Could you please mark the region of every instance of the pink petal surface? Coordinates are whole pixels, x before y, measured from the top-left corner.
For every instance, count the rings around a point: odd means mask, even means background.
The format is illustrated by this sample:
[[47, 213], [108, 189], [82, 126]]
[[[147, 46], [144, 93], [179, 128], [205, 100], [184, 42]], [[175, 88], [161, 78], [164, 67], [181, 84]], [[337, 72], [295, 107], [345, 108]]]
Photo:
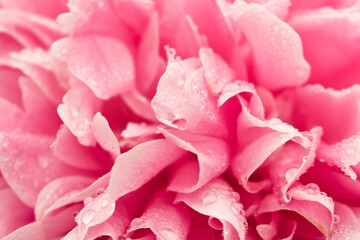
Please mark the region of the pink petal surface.
[[80, 204], [74, 205], [60, 212], [53, 216], [46, 218], [42, 220], [31, 223], [20, 228], [3, 238], [3, 240], [11, 240], [24, 239], [28, 238], [42, 240], [57, 239], [62, 236], [72, 228], [76, 223], [72, 221], [73, 217], [73, 213], [81, 208]]
[[0, 67], [0, 72], [2, 77], [0, 80], [0, 96], [1, 98], [18, 105], [19, 106], [23, 105], [22, 104], [21, 99], [21, 92], [18, 81], [16, 80], [19, 78], [20, 74], [19, 72], [10, 68], [4, 67]]
[[198, 161], [191, 159], [187, 164], [183, 164], [177, 167], [173, 174], [172, 179], [167, 189], [172, 191], [181, 192], [191, 192], [196, 190], [211, 180], [223, 173], [228, 167], [230, 159], [230, 154], [228, 145], [224, 141], [215, 138], [198, 135], [184, 133], [180, 131], [171, 129], [159, 129], [165, 137], [179, 147], [196, 155]]
[[2, 3], [3, 7], [20, 9], [26, 12], [31, 12], [42, 15], [53, 17], [57, 16], [59, 13], [67, 11], [66, 10], [66, 1], [62, 0], [58, 0], [50, 2], [44, 2], [40, 0], [36, 1], [24, 0], [1, 0], [1, 5]]
[[63, 239], [66, 240], [76, 240], [81, 239], [90, 240], [98, 238], [100, 238], [103, 236], [108, 236], [112, 238], [113, 239], [119, 239], [125, 232], [126, 228], [129, 224], [129, 219], [121, 213], [117, 211], [105, 222], [100, 224], [99, 224], [88, 229], [88, 230], [85, 237], [83, 238], [79, 233], [79, 229], [80, 228], [76, 227], [66, 235]]
[[21, 133], [1, 133], [3, 145], [5, 142], [5, 144], [0, 151], [1, 156], [0, 161], [0, 167], [2, 174], [17, 196], [27, 205], [33, 207], [35, 204], [37, 196], [42, 188], [49, 182], [57, 177], [76, 173], [76, 170], [65, 164], [52, 155], [50, 148], [53, 139], [47, 137]]
[[160, 79], [158, 86], [157, 92], [151, 103], [157, 117], [160, 121], [167, 125], [180, 129], [209, 135], [226, 136], [228, 130], [223, 126], [224, 118], [220, 113], [216, 106], [216, 99], [212, 96], [208, 87], [205, 81], [204, 72], [203, 68], [200, 68], [200, 63], [198, 59], [189, 58], [183, 61], [172, 59], [169, 63], [165, 73]]
[[118, 199], [126, 194], [139, 188], [157, 174], [163, 169], [177, 160], [184, 154], [184, 151], [174, 145], [167, 140], [163, 139], [146, 142], [138, 145], [127, 152], [120, 155], [117, 159], [111, 171], [111, 175], [108, 189], [109, 193], [114, 199]]
[[44, 218], [54, 204], [58, 199], [63, 198], [70, 194], [74, 195], [76, 193], [80, 192], [91, 184], [95, 180], [92, 178], [80, 176], [67, 176], [65, 177], [58, 178], [51, 182], [46, 185], [41, 191], [38, 196], [35, 207], [35, 216], [37, 220]]
[[21, 202], [18, 198], [12, 191], [10, 188], [0, 189], [0, 207], [2, 210], [2, 217], [0, 221], [1, 226], [0, 231], [0, 238], [2, 238], [9, 234], [13, 231], [33, 221], [33, 215], [32, 210]]
[[[99, 99], [108, 99], [116, 95], [130, 90], [134, 83], [134, 68], [133, 57], [129, 49], [123, 42], [113, 38], [95, 35], [96, 34], [87, 34], [62, 39], [53, 44], [52, 51], [57, 57], [64, 61], [68, 62], [69, 71], [72, 73], [90, 88]], [[94, 49], [91, 51], [87, 51], [87, 49]]]
[[[177, 203], [181, 201], [198, 212], [202, 214], [210, 216], [209, 223], [215, 229], [219, 228], [224, 230], [224, 239], [245, 239], [245, 235], [247, 227], [247, 222], [243, 215], [242, 204], [239, 203], [239, 195], [233, 191], [223, 179], [218, 178], [208, 183], [208, 184], [194, 192], [190, 193], [178, 193], [176, 199]], [[220, 226], [211, 224], [217, 222], [211, 218], [217, 218], [220, 222]]]
[[[62, 126], [58, 131], [56, 140], [52, 143], [51, 147], [53, 151], [54, 155], [67, 164], [74, 167], [86, 170], [99, 170], [104, 169], [105, 165], [109, 165], [109, 158], [103, 150], [99, 146], [93, 147], [85, 147], [79, 143], [77, 139], [70, 131], [66, 126]], [[98, 161], [98, 159], [102, 159], [102, 161]]]
[[[310, 133], [311, 139], [306, 138], [309, 133], [300, 133], [298, 130], [287, 124], [282, 122], [278, 119], [272, 119], [263, 121], [251, 115], [243, 105], [243, 112], [239, 115], [237, 135], [239, 147], [238, 151], [235, 156], [234, 161], [231, 167], [234, 175], [245, 188], [251, 192], [256, 192], [264, 188], [268, 187], [271, 182], [270, 178], [264, 179], [264, 175], [261, 181], [257, 182], [248, 182], [251, 175], [262, 165], [269, 168], [270, 174], [274, 176], [273, 180], [279, 185], [284, 198], [287, 199], [286, 192], [290, 185], [310, 167], [312, 166], [315, 156], [315, 150], [318, 144], [319, 138], [321, 134], [321, 129], [315, 129]], [[277, 150], [284, 151], [282, 145], [291, 140], [291, 141], [300, 145], [298, 149], [294, 149], [291, 145], [286, 148], [282, 156], [276, 155], [272, 161], [269, 156]], [[260, 144], [262, 147], [262, 151], [256, 150]], [[276, 158], [282, 158], [281, 161], [276, 162]], [[252, 138], [257, 140], [252, 142]], [[269, 158], [269, 162], [264, 162]], [[271, 167], [267, 166], [268, 163]]]
[[64, 103], [59, 105], [57, 110], [60, 117], [73, 134], [76, 136], [81, 144], [87, 146], [95, 146], [96, 142], [93, 129], [92, 123], [95, 113], [99, 110], [101, 102], [93, 94], [90, 89], [80, 84], [78, 86], [73, 88], [66, 93], [63, 98]]
[[75, 219], [78, 225], [78, 230], [79, 238], [82, 239], [86, 236], [85, 235], [90, 227], [95, 226], [101, 223], [110, 218], [113, 214], [115, 210], [115, 201], [107, 191], [105, 191], [94, 198], [93, 197], [89, 197], [84, 200], [85, 207], [78, 213]]
[[125, 236], [132, 236], [132, 234], [136, 233], [136, 230], [148, 228], [152, 231], [157, 238], [163, 240], [172, 239], [176, 240], [187, 239], [188, 234], [190, 225], [189, 218], [188, 210], [182, 206], [178, 206], [173, 204], [171, 198], [164, 193], [158, 193], [151, 202], [141, 217], [133, 219], [129, 228]]
[[[264, 8], [256, 4], [247, 4], [241, 1], [236, 1], [228, 10], [234, 24], [235, 31], [239, 31], [243, 32], [249, 42], [253, 52], [254, 70], [257, 82], [268, 89], [273, 90], [279, 89], [285, 87], [301, 85], [307, 81], [310, 71], [310, 66], [303, 57], [301, 39], [293, 29], [287, 24], [281, 21]], [[271, 75], [267, 74], [271, 71]]]
[[257, 215], [266, 212], [274, 212], [280, 210], [287, 210], [296, 212], [305, 218], [315, 226], [324, 236], [328, 237], [333, 226], [334, 218], [334, 203], [332, 198], [328, 197], [324, 192], [320, 192], [320, 190], [317, 185], [312, 183], [305, 186], [299, 185], [294, 187], [290, 189], [288, 193], [291, 199], [289, 203], [281, 204], [275, 195], [270, 195], [265, 198], [257, 211]]
[[35, 14], [25, 12], [14, 9], [10, 9], [2, 8], [0, 11], [0, 18], [3, 25], [8, 25], [16, 27], [16, 31], [15, 32], [19, 37], [23, 39], [22, 43], [25, 43], [27, 47], [33, 47], [38, 46], [45, 47], [49, 47], [55, 39], [59, 38], [62, 34], [62, 33], [58, 25], [55, 21], [48, 18], [42, 17]]
[[54, 75], [50, 72], [46, 70], [41, 67], [24, 61], [20, 59], [19, 61], [15, 56], [10, 58], [6, 58], [0, 59], [0, 65], [12, 68], [21, 71], [25, 75], [34, 81], [35, 84], [48, 99], [54, 104], [58, 104], [64, 92], [64, 90], [60, 87], [58, 82]]
[[330, 165], [334, 165], [340, 168], [346, 175], [350, 176], [353, 180], [357, 179], [357, 175], [352, 168], [356, 168], [359, 162], [358, 156], [359, 154], [359, 143], [360, 139], [359, 135], [355, 135], [351, 137], [343, 140], [342, 141], [332, 145], [328, 145], [324, 144], [319, 147], [318, 153], [318, 157], [323, 161], [324, 161]]
[[94, 134], [97, 141], [103, 149], [107, 151], [115, 158], [120, 154], [120, 150], [118, 141], [116, 137], [110, 127], [109, 124], [105, 118], [99, 112], [95, 114], [93, 121]]
[[235, 74], [233, 71], [222, 58], [217, 55], [209, 48], [200, 48], [199, 56], [205, 70], [205, 77], [207, 82], [213, 94], [219, 94], [223, 89], [225, 85], [232, 82], [235, 78]]
[[[55, 106], [52, 102], [47, 99], [47, 98], [35, 84], [31, 79], [23, 77], [19, 77], [19, 84], [21, 89], [23, 106], [25, 111], [24, 116], [23, 122], [24, 122], [23, 130], [39, 134], [45, 134], [49, 135], [54, 134], [57, 130], [60, 124], [60, 120], [57, 114]], [[46, 115], [46, 118], [43, 116]]]
[[[317, 126], [322, 126], [324, 133], [323, 140], [326, 142], [331, 144], [340, 141], [357, 133], [360, 129], [360, 125], [358, 124], [359, 114], [358, 102], [360, 89], [360, 86], [356, 85], [350, 88], [339, 91], [325, 88], [319, 85], [312, 85], [298, 89], [295, 96], [294, 119], [295, 125], [302, 129], [308, 129]], [[315, 102], [318, 104], [313, 104]]]
[[44, 204], [48, 203], [52, 199], [48, 200], [43, 196], [48, 192], [54, 192], [59, 193], [63, 191], [62, 188], [70, 188], [67, 186], [63, 186], [69, 183], [69, 181], [73, 181], [74, 186], [69, 186], [73, 189], [76, 191], [71, 191], [64, 195], [60, 196], [56, 199], [54, 203], [49, 206], [43, 207], [47, 209], [43, 214], [44, 216], [54, 212], [59, 209], [65, 206], [70, 205], [84, 201], [87, 197], [99, 195], [97, 194], [102, 193], [108, 184], [109, 180], [109, 174], [106, 174], [94, 181], [90, 185], [85, 188], [81, 190], [73, 188], [84, 186], [87, 184], [88, 179], [84, 178], [85, 177], [79, 178], [73, 178], [71, 176], [64, 178], [59, 178], [51, 182], [46, 186], [43, 189], [42, 197], [39, 201], [40, 206], [38, 212], [40, 216], [42, 213], [40, 209], [44, 200]]
[[[360, 55], [360, 47], [355, 43], [359, 41], [360, 35], [358, 30], [360, 26], [359, 20], [360, 18], [358, 7], [354, 6], [343, 9], [334, 9], [330, 8], [320, 9], [297, 15], [292, 18], [290, 22], [291, 26], [296, 30], [301, 37], [304, 49], [304, 55], [312, 67], [312, 73], [310, 79], [310, 83], [320, 83], [326, 87], [332, 87], [338, 89], [345, 88], [359, 82], [358, 79], [360, 75], [358, 62]], [[343, 34], [338, 34], [340, 30]], [[326, 59], [326, 61], [320, 60], [321, 59]], [[331, 25], [331, 29], [327, 28]]]

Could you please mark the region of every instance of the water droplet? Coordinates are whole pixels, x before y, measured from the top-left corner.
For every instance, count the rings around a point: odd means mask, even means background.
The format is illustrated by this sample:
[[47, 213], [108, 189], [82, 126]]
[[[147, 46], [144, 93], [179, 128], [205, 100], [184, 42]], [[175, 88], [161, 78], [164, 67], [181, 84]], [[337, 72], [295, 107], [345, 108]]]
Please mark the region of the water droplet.
[[92, 197], [88, 197], [84, 199], [84, 204], [85, 206], [89, 204], [94, 201], [94, 198]]
[[41, 168], [47, 168], [48, 165], [49, 167], [49, 159], [45, 156], [41, 155], [39, 156], [38, 157], [38, 163]]
[[214, 203], [217, 199], [217, 194], [210, 190], [206, 191], [204, 191], [201, 196], [202, 200], [203, 203], [205, 204], [209, 204]]
[[162, 239], [170, 239], [168, 240], [174, 239], [178, 239], [179, 237], [178, 235], [174, 230], [166, 228], [164, 228], [159, 231], [160, 235], [164, 238]]
[[340, 217], [339, 216], [335, 214], [333, 217], [333, 222], [334, 224], [338, 224], [340, 221]]
[[287, 180], [291, 180], [296, 174], [298, 170], [297, 168], [293, 168], [289, 169], [286, 173], [286, 178]]
[[95, 211], [90, 209], [91, 210], [86, 210], [83, 214], [81, 218], [81, 220], [83, 224], [89, 224], [94, 217], [95, 215]]
[[306, 185], [307, 190], [308, 189], [311, 189], [316, 192], [319, 192], [320, 190], [319, 186], [317, 184], [313, 183], [310, 183]]

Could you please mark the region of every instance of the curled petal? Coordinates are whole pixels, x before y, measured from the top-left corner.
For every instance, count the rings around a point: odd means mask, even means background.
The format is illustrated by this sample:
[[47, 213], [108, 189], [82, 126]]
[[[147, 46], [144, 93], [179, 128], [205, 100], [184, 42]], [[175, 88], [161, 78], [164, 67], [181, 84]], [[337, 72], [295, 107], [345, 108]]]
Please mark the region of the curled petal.
[[80, 192], [91, 184], [95, 180], [92, 178], [80, 176], [65, 176], [67, 177], [62, 177], [54, 180], [46, 185], [41, 191], [38, 196], [35, 207], [35, 218], [38, 220], [42, 219], [51, 209], [55, 202], [59, 199], [64, 197], [68, 197], [68, 194], [71, 193], [71, 195]]
[[190, 193], [178, 193], [176, 199], [177, 202], [181, 201], [183, 202], [196, 211], [202, 214], [210, 216], [209, 221], [210, 226], [216, 229], [223, 229], [224, 233], [224, 240], [237, 239], [244, 240], [247, 228], [247, 224], [242, 207], [242, 204], [239, 203], [239, 195], [233, 191], [223, 179], [218, 178], [213, 180], [201, 188], [194, 192]]
[[42, 240], [56, 239], [60, 238], [70, 230], [74, 227], [75, 223], [73, 220], [73, 216], [74, 212], [79, 211], [81, 208], [80, 204], [77, 204], [70, 207], [61, 211], [54, 215], [44, 219], [37, 221], [31, 223], [20, 228], [3, 238], [3, 240], [12, 240], [23, 239], [26, 235], [26, 238]]
[[13, 192], [10, 188], [0, 189], [0, 207], [2, 210], [2, 216], [0, 222], [1, 226], [0, 231], [0, 238], [2, 238], [9, 234], [13, 231], [33, 221], [33, 215], [32, 210], [21, 202]]
[[256, 81], [261, 85], [270, 90], [275, 90], [287, 87], [301, 85], [307, 81], [310, 73], [310, 66], [306, 61], [303, 55], [300, 36], [286, 23], [282, 21], [261, 6], [256, 4], [248, 4], [242, 1], [236, 1], [228, 10], [234, 24], [235, 31], [242, 31], [248, 40], [253, 52], [253, 57], [254, 69], [256, 76]]
[[87, 146], [95, 146], [96, 141], [92, 124], [93, 118], [96, 113], [100, 107], [100, 102], [86, 86], [79, 86], [72, 88], [67, 92], [63, 98], [64, 103], [59, 105], [57, 110], [60, 117], [73, 134], [76, 136], [81, 144]]
[[152, 231], [157, 238], [163, 240], [171, 239], [176, 240], [186, 240], [189, 230], [190, 225], [190, 221], [187, 209], [182, 206], [174, 205], [169, 197], [164, 193], [158, 193], [149, 204], [147, 208], [141, 217], [132, 220], [131, 225], [127, 232], [126, 236], [132, 236], [136, 231], [136, 230], [148, 228]]
[[191, 158], [187, 163], [183, 161], [181, 165], [177, 166], [170, 183], [167, 189], [172, 191], [181, 192], [191, 192], [198, 189], [211, 180], [224, 172], [228, 168], [230, 156], [230, 151], [227, 143], [222, 140], [210, 137], [185, 133], [174, 129], [159, 129], [167, 139], [177, 145], [178, 147], [196, 154], [198, 163]]
[[139, 188], [151, 179], [163, 169], [178, 160], [185, 152], [170, 142], [170, 141], [163, 139], [155, 140], [143, 143], [136, 146], [127, 152], [120, 155], [116, 160], [110, 174], [110, 180], [108, 188], [109, 193], [114, 199], [118, 199], [126, 194]]
[[59, 40], [52, 45], [52, 52], [60, 59], [68, 63], [68, 70], [88, 86], [98, 98], [106, 100], [116, 95], [130, 90], [134, 83], [134, 64], [132, 55], [126, 44], [116, 39], [108, 37], [100, 36], [93, 34], [87, 34]]
[[[54, 155], [67, 164], [74, 167], [86, 170], [100, 170], [110, 165], [108, 162], [109, 157], [99, 146], [93, 147], [86, 147], [80, 144], [76, 137], [74, 136], [66, 126], [62, 126], [58, 131], [56, 139], [51, 146], [53, 151]], [[101, 161], [98, 160], [101, 159]]]
[[105, 118], [99, 112], [95, 114], [93, 121], [94, 134], [97, 141], [103, 149], [107, 150], [115, 158], [120, 154], [120, 150], [118, 141], [116, 137], [110, 127], [109, 124]]
[[332, 229], [334, 220], [334, 204], [333, 200], [320, 190], [316, 184], [311, 183], [305, 186], [301, 185], [297, 185], [290, 189], [288, 193], [291, 200], [287, 203], [280, 203], [279, 199], [274, 195], [268, 195], [263, 201], [257, 211], [257, 214], [268, 212], [273, 212], [281, 210], [287, 210], [296, 212], [302, 216], [315, 226], [324, 236], [328, 237]]
[[78, 171], [65, 164], [54, 156], [49, 148], [53, 140], [54, 139], [47, 137], [21, 133], [0, 133], [2, 139], [6, 144], [0, 150], [0, 168], [4, 177], [16, 195], [27, 205], [33, 207], [40, 191], [47, 183], [61, 176], [72, 174], [76, 174]]

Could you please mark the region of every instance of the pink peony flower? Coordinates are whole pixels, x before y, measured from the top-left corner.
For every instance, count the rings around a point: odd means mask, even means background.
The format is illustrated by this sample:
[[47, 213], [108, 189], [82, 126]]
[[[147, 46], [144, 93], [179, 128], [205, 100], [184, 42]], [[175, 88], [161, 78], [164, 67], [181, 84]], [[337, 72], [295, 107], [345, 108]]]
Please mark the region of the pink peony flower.
[[35, 239], [43, 240], [62, 239], [66, 240], [119, 239], [203, 240], [310, 239], [355, 240], [360, 238], [360, 44], [360, 1], [356, 0], [232, 0], [0, 0], [0, 238], [6, 240]]

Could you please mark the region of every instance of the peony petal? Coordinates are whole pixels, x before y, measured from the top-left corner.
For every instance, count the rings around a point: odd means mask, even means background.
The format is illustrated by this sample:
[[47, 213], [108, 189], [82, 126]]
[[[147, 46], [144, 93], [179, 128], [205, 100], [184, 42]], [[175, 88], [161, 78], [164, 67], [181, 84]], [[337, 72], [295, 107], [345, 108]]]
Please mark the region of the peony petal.
[[100, 238], [103, 236], [108, 236], [112, 238], [113, 239], [121, 239], [121, 237], [125, 232], [126, 228], [129, 224], [129, 219], [121, 213], [119, 211], [115, 211], [114, 213], [107, 221], [92, 227], [90, 227], [86, 234], [87, 235], [83, 238], [79, 233], [79, 227], [76, 227], [71, 231], [63, 238], [61, 239], [68, 240], [76, 240], [80, 239], [91, 240], [98, 238]]
[[[43, 214], [44, 216], [49, 214], [67, 205], [68, 205], [84, 201], [87, 197], [91, 196], [95, 196], [104, 191], [104, 190], [108, 184], [109, 180], [110, 174], [106, 174], [99, 178], [90, 185], [79, 192], [78, 190], [73, 192], [69, 192], [56, 200], [52, 205], [47, 208]], [[60, 178], [48, 184], [44, 189], [44, 193], [51, 190], [56, 192], [60, 192], [64, 184], [68, 184], [71, 178], [71, 176], [68, 178]], [[78, 182], [73, 183], [76, 188], [77, 183], [80, 185], [85, 185], [87, 180], [84, 178], [77, 178]], [[54, 187], [58, 187], [60, 189], [50, 189]], [[63, 187], [67, 188], [70, 186], [65, 186]]]
[[73, 228], [76, 223], [72, 221], [73, 217], [73, 213], [81, 208], [80, 204], [76, 204], [60, 212], [53, 216], [51, 216], [42, 220], [31, 223], [20, 228], [3, 238], [1, 240], [11, 240], [26, 239], [30, 239], [47, 240], [62, 237], [66, 233], [72, 228]]
[[320, 191], [317, 185], [312, 183], [305, 186], [301, 185], [297, 185], [290, 189], [288, 193], [291, 200], [287, 203], [283, 204], [280, 203], [278, 198], [274, 195], [268, 195], [263, 201], [257, 211], [257, 214], [268, 212], [273, 212], [281, 210], [287, 210], [296, 212], [302, 216], [314, 225], [324, 236], [328, 237], [331, 231], [333, 225], [334, 219], [334, 203], [332, 198], [328, 197], [325, 193]]
[[0, 231], [0, 238], [2, 238], [9, 234], [13, 231], [33, 221], [33, 213], [31, 209], [23, 204], [17, 197], [9, 187], [4, 189], [0, 190], [0, 207], [2, 210], [2, 217], [0, 221], [1, 226]]
[[223, 59], [216, 54], [209, 48], [200, 48], [199, 56], [205, 71], [205, 76], [207, 83], [210, 88], [212, 93], [217, 95], [221, 92], [226, 85], [232, 82], [235, 78], [235, 74], [231, 68], [227, 64]]
[[197, 157], [197, 161], [190, 160], [186, 165], [184, 161], [181, 165], [177, 166], [170, 183], [167, 189], [172, 191], [181, 192], [193, 192], [204, 185], [211, 180], [220, 175], [226, 170], [229, 164], [230, 155], [230, 151], [227, 143], [219, 139], [210, 137], [191, 134], [172, 129], [160, 129], [160, 130], [165, 137], [180, 148], [194, 153]]
[[76, 136], [81, 144], [87, 146], [95, 146], [96, 142], [93, 130], [92, 122], [95, 114], [99, 109], [101, 104], [100, 100], [96, 98], [93, 94], [90, 89], [83, 85], [79, 85], [70, 89], [63, 98], [64, 103], [59, 105], [57, 110], [60, 117], [73, 134]]
[[1, 115], [0, 122], [0, 130], [3, 131], [8, 131], [17, 128], [21, 122], [21, 120], [23, 117], [23, 112], [21, 108], [15, 104], [8, 101], [4, 99], [0, 98], [0, 117]]
[[135, 90], [134, 91], [127, 93], [123, 94], [122, 97], [124, 101], [133, 112], [142, 118], [149, 121], [156, 122], [156, 117], [152, 108], [151, 107], [150, 100], [143, 96]]
[[248, 4], [242, 1], [237, 1], [228, 9], [234, 23], [235, 31], [242, 31], [248, 40], [253, 52], [254, 69], [256, 76], [256, 81], [261, 85], [270, 90], [275, 90], [287, 87], [300, 85], [306, 82], [310, 73], [310, 66], [303, 57], [301, 39], [297, 34], [290, 26], [273, 15], [267, 10], [261, 6], [256, 4]]
[[163, 169], [177, 160], [184, 154], [184, 151], [174, 145], [165, 139], [158, 140], [155, 140], [143, 143], [136, 146], [127, 152], [120, 155], [117, 159], [111, 171], [111, 175], [108, 189], [109, 193], [114, 199], [118, 199], [126, 194], [139, 188], [157, 174]]
[[0, 98], [1, 98], [19, 106], [20, 107], [22, 106], [21, 97], [21, 92], [18, 81], [17, 81], [20, 75], [21, 74], [17, 71], [13, 69], [5, 67], [0, 67], [0, 73], [2, 77], [1, 76], [0, 83]]
[[[315, 126], [321, 126], [324, 131], [323, 139], [326, 143], [331, 144], [335, 143], [356, 134], [360, 129], [359, 121], [360, 115], [358, 104], [360, 93], [360, 85], [355, 85], [350, 88], [339, 91], [331, 89], [327, 89], [319, 85], [311, 85], [297, 90], [295, 96], [295, 105], [293, 111], [294, 125], [300, 129], [309, 129]], [[315, 102], [318, 104], [313, 104]]]
[[35, 64], [28, 63], [20, 59], [20, 61], [14, 57], [10, 57], [12, 58], [0, 59], [0, 65], [8, 67], [19, 70], [24, 74], [30, 78], [41, 91], [52, 103], [57, 104], [59, 103], [61, 98], [65, 91], [60, 87], [58, 82], [54, 75], [50, 72], [39, 66], [33, 65]]
[[57, 23], [53, 20], [46, 17], [39, 16], [31, 13], [14, 9], [6, 8], [1, 8], [0, 13], [0, 21], [2, 25], [12, 26], [8, 29], [17, 29], [14, 31], [18, 37], [17, 39], [21, 38], [24, 40], [20, 41], [27, 47], [32, 47], [39, 46], [47, 48], [52, 44], [54, 40], [60, 37], [62, 33]]
[[165, 124], [175, 128], [201, 134], [221, 136], [223, 137], [228, 134], [224, 122], [225, 118], [217, 107], [216, 99], [212, 96], [208, 87], [205, 81], [204, 72], [203, 68], [200, 68], [200, 63], [198, 59], [191, 58], [183, 61], [177, 60], [171, 60], [168, 65], [166, 71], [159, 81], [157, 92], [151, 103], [155, 113], [158, 119]]
[[61, 122], [57, 114], [55, 105], [51, 102], [46, 97], [35, 84], [33, 81], [28, 78], [24, 77], [19, 77], [19, 83], [22, 94], [22, 104], [25, 110], [23, 122], [24, 122], [23, 130], [29, 132], [40, 134], [52, 135], [56, 133], [59, 127]]
[[[344, 9], [324, 8], [306, 12], [294, 16], [290, 21], [291, 26], [295, 29], [300, 36], [303, 44], [305, 57], [309, 62], [312, 69], [312, 73], [309, 81], [312, 83], [320, 83], [324, 86], [340, 89], [349, 87], [356, 83], [359, 83], [358, 79], [360, 75], [359, 66], [360, 52], [360, 48], [357, 44], [360, 39], [360, 33], [358, 30], [360, 27], [360, 16], [358, 7], [354, 5]], [[329, 24], [333, 27], [328, 28]], [[338, 34], [340, 30], [342, 34]], [[342, 3], [345, 1], [338, 1]]]
[[112, 162], [109, 157], [99, 146], [93, 147], [86, 147], [80, 144], [77, 139], [70, 131], [66, 126], [62, 126], [58, 132], [56, 140], [53, 143], [51, 147], [53, 151], [54, 155], [67, 164], [74, 167], [86, 170], [101, 170], [109, 166]]
[[131, 236], [135, 233], [136, 235], [136, 230], [149, 228], [154, 234], [158, 239], [165, 240], [169, 239], [178, 240], [183, 240], [187, 239], [188, 234], [190, 225], [190, 219], [186, 208], [183, 206], [174, 205], [169, 197], [166, 193], [162, 192], [157, 194], [149, 204], [147, 208], [141, 217], [133, 219], [130, 227], [127, 232], [126, 236]]
[[136, 72], [136, 84], [140, 92], [145, 94], [148, 93], [156, 82], [156, 76], [158, 69], [162, 67], [160, 64], [159, 47], [159, 38], [158, 19], [157, 15], [154, 15], [149, 22], [146, 30], [142, 35], [142, 39], [137, 53]]
[[334, 225], [333, 233], [332, 231], [331, 239], [335, 240], [346, 239], [357, 239], [360, 235], [360, 222], [352, 209], [348, 206], [347, 205], [336, 202], [335, 205], [335, 212], [338, 217], [339, 221]]
[[331, 145], [321, 144], [317, 152], [320, 159], [325, 162], [331, 166], [335, 165], [341, 169], [346, 175], [350, 176], [353, 180], [357, 179], [357, 175], [352, 168], [356, 167], [356, 166], [360, 161], [358, 157], [360, 152], [359, 146], [360, 142], [360, 133], [349, 138], [343, 140], [335, 144]]
[[115, 159], [120, 153], [119, 142], [111, 129], [106, 119], [102, 116], [100, 112], [99, 112], [95, 114], [93, 121], [94, 134], [97, 141], [103, 149], [109, 152]]
[[70, 193], [73, 194], [80, 192], [91, 184], [95, 180], [92, 178], [80, 176], [67, 176], [65, 177], [61, 177], [47, 184], [41, 191], [38, 196], [35, 207], [35, 216], [37, 220], [44, 218], [54, 204], [58, 199], [63, 198], [69, 195]]
[[[282, 122], [278, 119], [272, 119], [263, 121], [251, 115], [244, 105], [241, 99], [243, 107], [242, 113], [238, 116], [238, 128], [237, 133], [238, 145], [238, 149], [231, 167], [235, 177], [239, 180], [247, 191], [256, 192], [265, 187], [269, 187], [270, 181], [269, 174], [278, 185], [280, 191], [283, 196], [285, 201], [289, 201], [286, 194], [287, 190], [295, 180], [303, 174], [313, 164], [315, 156], [315, 150], [318, 144], [319, 138], [321, 135], [321, 129], [313, 129], [311, 133], [301, 133], [290, 125]], [[266, 172], [261, 172], [261, 180], [257, 182], [249, 181], [249, 179], [261, 165], [265, 165], [262, 170]], [[280, 154], [270, 157], [276, 151], [283, 151], [283, 155]], [[289, 146], [282, 147], [287, 141]], [[277, 160], [279, 158], [283, 159], [281, 161]], [[259, 152], [259, 146], [262, 146]], [[268, 159], [267, 163], [264, 162]]]
[[64, 12], [67, 10], [66, 5], [66, 1], [62, 0], [58, 0], [50, 2], [44, 2], [41, 0], [34, 1], [32, 0], [1, 0], [1, 5], [2, 3], [3, 7], [10, 8], [14, 8], [22, 10], [26, 12], [30, 12], [50, 17], [55, 17], [60, 13]]
[[85, 207], [76, 215], [75, 220], [78, 225], [78, 229], [79, 239], [83, 239], [87, 232], [90, 227], [95, 226], [102, 223], [108, 219], [114, 214], [115, 208], [115, 201], [107, 191], [103, 191], [105, 192], [98, 194], [95, 198], [91, 197], [86, 198], [84, 201]]
[[52, 138], [16, 132], [11, 133], [1, 133], [1, 137], [4, 143], [6, 143], [0, 150], [0, 168], [4, 177], [16, 195], [27, 205], [32, 207], [34, 206], [39, 192], [49, 182], [58, 177], [71, 174], [76, 174], [76, 170], [63, 163], [51, 154], [50, 145], [53, 140]]
[[178, 55], [182, 57], [182, 58], [197, 57], [200, 47], [207, 47], [207, 40], [205, 36], [200, 34], [198, 29], [196, 25], [192, 19], [189, 15], [186, 15], [180, 19], [176, 30], [170, 40], [169, 45], [177, 50]]
[[[202, 214], [210, 216], [209, 223], [213, 228], [217, 229], [219, 228], [224, 230], [224, 240], [237, 239], [245, 239], [245, 235], [247, 227], [247, 223], [243, 213], [242, 204], [239, 203], [239, 195], [235, 192], [232, 189], [226, 182], [219, 178], [216, 178], [203, 187], [192, 193], [177, 193], [176, 202], [182, 201], [183, 202], [196, 211]], [[220, 222], [220, 227], [218, 222], [213, 219], [218, 219]]]
[[52, 52], [60, 59], [67, 62], [68, 64], [69, 71], [87, 85], [99, 99], [108, 99], [116, 95], [130, 90], [134, 83], [134, 66], [132, 54], [126, 45], [122, 42], [116, 39], [92, 34], [85, 34], [87, 35], [76, 36], [62, 39], [54, 43], [52, 47]]

